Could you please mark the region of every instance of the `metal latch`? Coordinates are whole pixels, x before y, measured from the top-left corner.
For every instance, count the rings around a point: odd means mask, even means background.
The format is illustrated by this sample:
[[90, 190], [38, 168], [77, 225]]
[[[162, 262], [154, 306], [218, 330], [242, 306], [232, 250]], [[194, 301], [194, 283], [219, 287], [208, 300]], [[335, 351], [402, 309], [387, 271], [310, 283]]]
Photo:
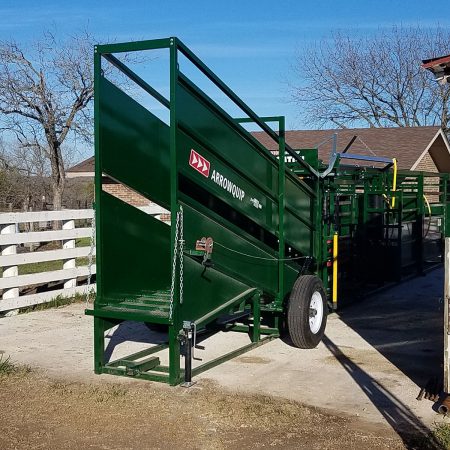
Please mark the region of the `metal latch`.
[[213, 265], [211, 258], [214, 243], [212, 238], [210, 237], [202, 237], [201, 239], [196, 241], [196, 251], [203, 252], [203, 259], [202, 264], [207, 267], [212, 267]]

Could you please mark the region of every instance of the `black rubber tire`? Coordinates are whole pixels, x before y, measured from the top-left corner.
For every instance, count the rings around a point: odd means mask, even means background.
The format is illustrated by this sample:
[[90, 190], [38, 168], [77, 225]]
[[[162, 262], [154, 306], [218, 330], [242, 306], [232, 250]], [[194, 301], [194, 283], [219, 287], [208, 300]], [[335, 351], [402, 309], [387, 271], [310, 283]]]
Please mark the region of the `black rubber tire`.
[[[328, 308], [325, 292], [321, 281], [318, 277], [311, 275], [305, 275], [298, 278], [294, 284], [287, 306], [287, 323], [289, 335], [294, 345], [299, 348], [306, 349], [315, 348], [323, 338], [327, 320]], [[312, 296], [314, 292], [319, 292], [322, 298], [323, 312], [323, 319], [319, 330], [315, 334], [311, 331], [309, 323], [310, 303]]]

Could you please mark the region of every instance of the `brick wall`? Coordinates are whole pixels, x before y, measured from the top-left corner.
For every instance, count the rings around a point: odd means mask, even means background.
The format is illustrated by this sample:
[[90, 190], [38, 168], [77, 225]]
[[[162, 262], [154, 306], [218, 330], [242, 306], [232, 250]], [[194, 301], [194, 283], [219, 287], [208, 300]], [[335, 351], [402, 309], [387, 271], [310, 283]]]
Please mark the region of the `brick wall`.
[[[138, 207], [150, 206], [154, 204], [149, 200], [139, 194], [126, 186], [107, 177], [103, 177], [102, 184], [103, 190], [126, 203]], [[170, 223], [171, 219], [170, 213], [165, 213], [155, 216], [164, 222]]]
[[119, 183], [109, 178], [103, 178], [103, 190], [125, 202], [134, 206], [137, 207], [147, 206], [151, 204], [149, 200], [132, 190], [126, 186]]
[[[433, 192], [439, 192], [438, 182], [439, 184], [439, 178], [426, 177], [424, 181], [424, 193], [427, 199], [431, 203], [439, 203], [439, 195], [433, 195]], [[427, 152], [420, 161], [415, 170], [419, 171], [423, 171], [437, 173], [439, 172], [430, 154]]]
[[415, 170], [419, 171], [438, 172], [438, 170], [430, 154], [427, 152], [422, 158]]

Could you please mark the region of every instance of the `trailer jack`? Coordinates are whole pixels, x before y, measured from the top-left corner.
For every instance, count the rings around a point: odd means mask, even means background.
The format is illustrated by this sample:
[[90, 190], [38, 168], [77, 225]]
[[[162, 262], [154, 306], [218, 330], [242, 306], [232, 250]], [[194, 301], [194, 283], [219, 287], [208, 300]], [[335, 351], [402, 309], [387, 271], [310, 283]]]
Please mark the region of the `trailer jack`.
[[184, 347], [185, 366], [184, 375], [184, 381], [181, 385], [181, 387], [188, 388], [192, 386], [197, 383], [192, 381], [192, 370], [193, 348], [193, 342], [195, 342], [196, 329], [195, 322], [185, 321], [183, 323], [183, 328], [179, 335], [180, 345]]

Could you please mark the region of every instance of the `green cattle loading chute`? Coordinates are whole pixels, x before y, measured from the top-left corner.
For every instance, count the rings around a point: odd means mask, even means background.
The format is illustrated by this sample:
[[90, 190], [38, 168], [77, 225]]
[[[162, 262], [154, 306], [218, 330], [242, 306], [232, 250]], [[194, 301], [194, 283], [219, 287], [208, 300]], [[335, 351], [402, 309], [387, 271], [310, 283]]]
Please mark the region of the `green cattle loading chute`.
[[[129, 376], [190, 386], [192, 376], [277, 337], [286, 330], [297, 347], [308, 348], [316, 346], [323, 336], [328, 309], [336, 307], [337, 301], [351, 286], [363, 290], [383, 281], [399, 279], [407, 268], [422, 272], [430, 260], [425, 245], [432, 226], [435, 248], [441, 246], [443, 226], [447, 226], [448, 175], [393, 171], [392, 161], [381, 158], [365, 158], [366, 163], [381, 166], [373, 168], [341, 164], [360, 156], [335, 152], [328, 167], [318, 160], [317, 149], [294, 150], [285, 143], [284, 117], [259, 117], [246, 105], [177, 38], [155, 40], [97, 46], [95, 50], [95, 115], [97, 294], [93, 309], [85, 311], [94, 317], [94, 372]], [[105, 331], [127, 320], [139, 322], [167, 331], [167, 342], [114, 361], [105, 361]], [[164, 97], [119, 60], [113, 54], [166, 48], [170, 59], [170, 99]], [[193, 347], [199, 330], [204, 334], [220, 330], [249, 333], [249, 344], [195, 368], [191, 364]], [[108, 79], [102, 68], [102, 60], [106, 60], [169, 110], [170, 121], [166, 124]], [[102, 178], [108, 176], [171, 212], [170, 226], [102, 190]], [[181, 72], [178, 59], [181, 54], [241, 109], [247, 118], [233, 118]], [[277, 143], [278, 155], [273, 154], [243, 128], [243, 122], [254, 122]], [[163, 366], [158, 355], [163, 350], [169, 352], [169, 366]], [[425, 186], [434, 192], [430, 205], [426, 208]], [[382, 263], [387, 257], [394, 262], [390, 268]], [[427, 235], [423, 232], [426, 219], [430, 222]], [[268, 124], [275, 124], [276, 133]]]

